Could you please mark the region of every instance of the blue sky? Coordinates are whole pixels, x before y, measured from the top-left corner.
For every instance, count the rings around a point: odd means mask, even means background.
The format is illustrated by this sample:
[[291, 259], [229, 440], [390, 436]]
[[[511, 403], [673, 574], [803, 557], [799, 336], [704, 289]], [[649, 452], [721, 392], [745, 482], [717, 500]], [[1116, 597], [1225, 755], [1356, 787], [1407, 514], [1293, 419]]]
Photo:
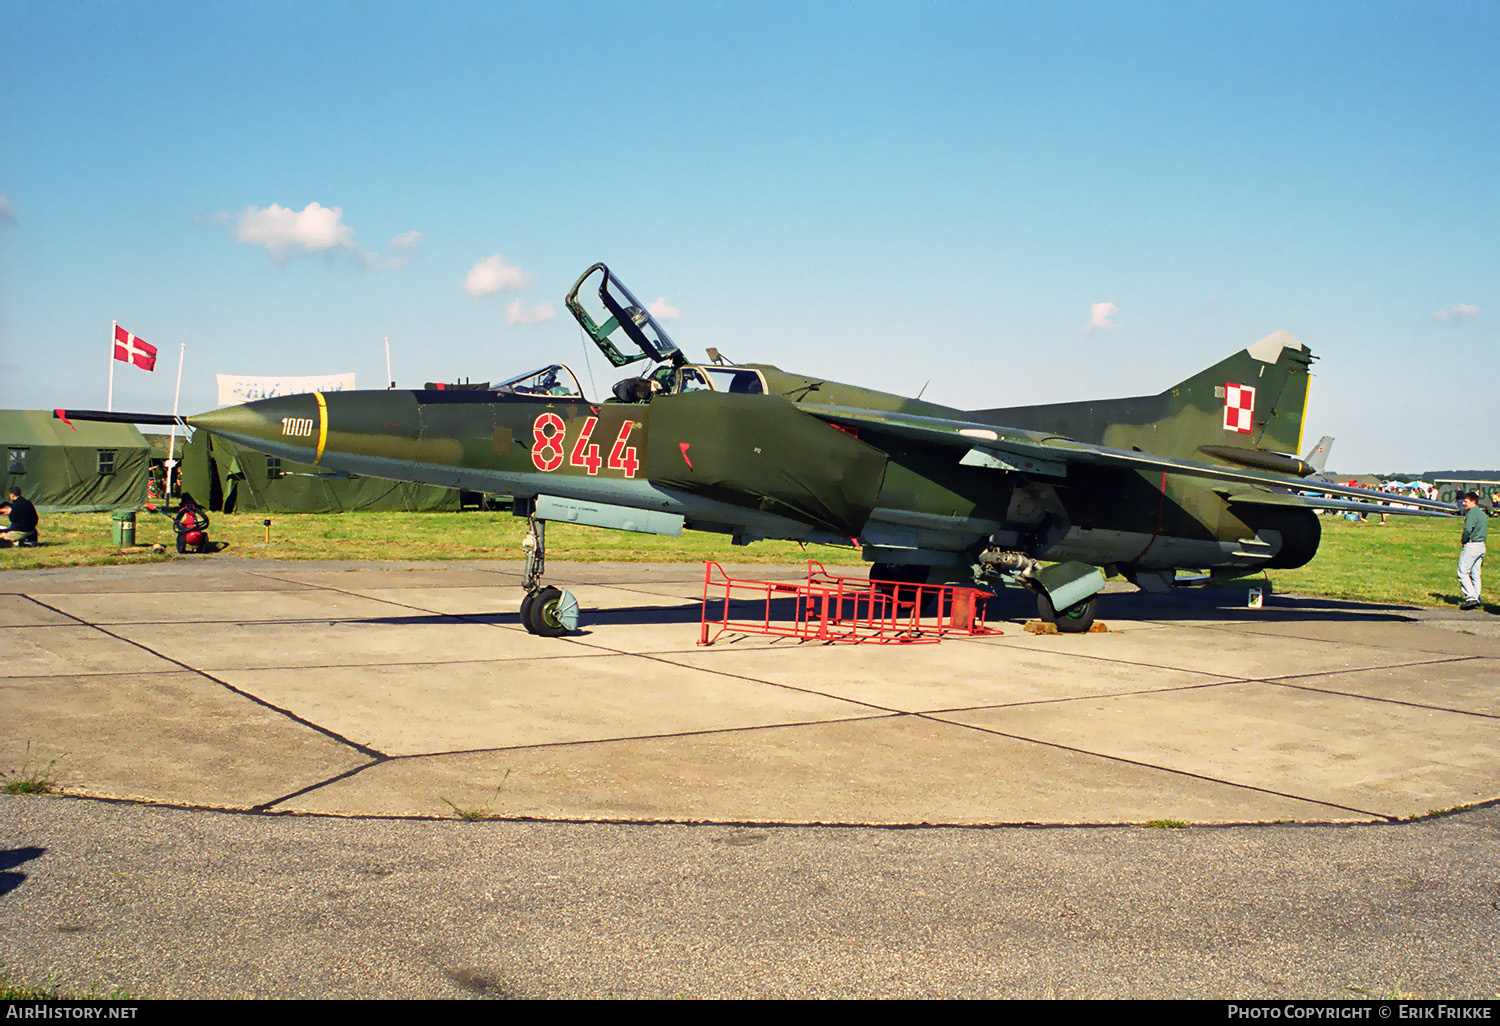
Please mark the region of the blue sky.
[[[638, 295], [679, 311], [663, 324], [693, 359], [711, 345], [728, 355], [898, 392], [968, 408], [1155, 392], [1280, 328], [1318, 354], [1306, 433], [1336, 435], [1332, 465], [1348, 472], [1495, 466], [1500, 200], [1500, 7], [1492, 3], [435, 3], [66, 3], [11, 0], [0, 11], [0, 407], [104, 406], [112, 319], [161, 349], [154, 374], [119, 366], [115, 408], [169, 411], [180, 343], [187, 344], [182, 410], [213, 408], [216, 374], [357, 374], [362, 387], [382, 386], [387, 335], [397, 382], [499, 378], [560, 359], [589, 381], [580, 335], [560, 300], [587, 265], [604, 259]], [[593, 354], [597, 394], [617, 377]]]

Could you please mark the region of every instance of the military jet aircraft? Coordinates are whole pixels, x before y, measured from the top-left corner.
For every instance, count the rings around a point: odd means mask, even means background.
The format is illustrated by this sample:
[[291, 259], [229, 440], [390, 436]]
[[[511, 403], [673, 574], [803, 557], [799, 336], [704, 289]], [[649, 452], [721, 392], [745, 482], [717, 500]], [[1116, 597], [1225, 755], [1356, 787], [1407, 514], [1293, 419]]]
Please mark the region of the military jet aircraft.
[[[566, 306], [613, 366], [643, 365], [600, 403], [588, 399], [570, 369], [556, 363], [486, 388], [320, 392], [261, 400], [185, 418], [185, 422], [274, 456], [365, 475], [513, 496], [516, 513], [530, 517], [522, 619], [533, 634], [557, 636], [577, 626], [577, 604], [568, 593], [542, 585], [547, 521], [670, 535], [689, 529], [727, 533], [737, 545], [772, 538], [857, 546], [894, 602], [913, 601], [914, 584], [962, 581], [1026, 587], [1036, 593], [1040, 616], [1069, 632], [1089, 629], [1106, 575], [1121, 575], [1145, 591], [1166, 591], [1189, 568], [1218, 577], [1303, 566], [1316, 554], [1322, 529], [1314, 507], [1399, 512], [1366, 491], [1314, 478], [1315, 466], [1299, 457], [1312, 354], [1290, 334], [1274, 333], [1153, 396], [966, 411], [757, 364], [732, 364], [710, 350], [710, 361], [692, 364], [630, 291], [601, 263], [588, 268], [565, 298]], [[1452, 513], [1454, 507], [1404, 498], [1405, 512]], [[115, 413], [135, 423], [172, 421]]]

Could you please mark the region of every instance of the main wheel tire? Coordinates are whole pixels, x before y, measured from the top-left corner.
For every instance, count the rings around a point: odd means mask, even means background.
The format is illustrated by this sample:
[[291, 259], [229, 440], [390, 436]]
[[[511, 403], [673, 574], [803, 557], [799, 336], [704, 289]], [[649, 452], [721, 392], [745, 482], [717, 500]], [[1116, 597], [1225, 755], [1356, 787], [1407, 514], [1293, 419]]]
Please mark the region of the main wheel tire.
[[562, 594], [559, 589], [549, 586], [540, 589], [533, 594], [532, 600], [526, 611], [524, 621], [528, 630], [533, 634], [544, 637], [559, 637], [568, 634], [568, 628], [559, 621], [557, 611]]
[[530, 630], [528, 623], [530, 612], [530, 608], [536, 595], [536, 591], [529, 591], [524, 593], [523, 597], [520, 602], [519, 611], [519, 621], [529, 632]]
[[1038, 592], [1038, 613], [1041, 621], [1055, 625], [1059, 633], [1083, 633], [1088, 632], [1095, 620], [1098, 604], [1097, 594], [1058, 613], [1045, 592]]

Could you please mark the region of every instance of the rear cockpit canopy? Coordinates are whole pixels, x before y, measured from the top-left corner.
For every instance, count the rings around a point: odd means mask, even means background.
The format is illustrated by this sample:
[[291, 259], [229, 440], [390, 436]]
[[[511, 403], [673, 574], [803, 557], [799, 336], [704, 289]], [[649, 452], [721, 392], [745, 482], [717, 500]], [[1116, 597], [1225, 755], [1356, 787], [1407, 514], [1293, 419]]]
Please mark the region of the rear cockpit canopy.
[[[763, 374], [756, 370], [717, 363], [710, 365], [688, 365], [683, 354], [652, 316], [603, 263], [596, 263], [583, 273], [565, 299], [565, 304], [583, 329], [614, 366], [622, 367], [645, 359], [660, 365], [634, 378], [623, 379], [613, 387], [614, 398], [622, 402], [646, 402], [655, 394], [712, 391], [740, 394], [766, 394], [768, 390]], [[718, 361], [717, 351], [709, 350], [711, 357]]]
[[[603, 263], [596, 263], [581, 275], [564, 302], [580, 325], [614, 366], [619, 367], [644, 359], [680, 365], [686, 361], [678, 348], [646, 309]], [[586, 281], [598, 276], [597, 298], [580, 299], [580, 293]]]

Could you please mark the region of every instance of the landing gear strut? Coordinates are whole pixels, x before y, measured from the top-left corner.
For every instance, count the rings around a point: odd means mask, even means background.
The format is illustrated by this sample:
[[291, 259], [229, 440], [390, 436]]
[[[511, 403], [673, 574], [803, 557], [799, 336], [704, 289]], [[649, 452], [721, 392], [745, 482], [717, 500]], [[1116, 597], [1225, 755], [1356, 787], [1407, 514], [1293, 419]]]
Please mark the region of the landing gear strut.
[[525, 594], [520, 605], [520, 620], [529, 633], [544, 637], [560, 637], [576, 629], [579, 622], [579, 606], [575, 597], [568, 591], [551, 586], [541, 586], [541, 580], [545, 565], [545, 521], [532, 516], [528, 521], [528, 534], [523, 541], [523, 548], [526, 553], [526, 566], [523, 584]]

